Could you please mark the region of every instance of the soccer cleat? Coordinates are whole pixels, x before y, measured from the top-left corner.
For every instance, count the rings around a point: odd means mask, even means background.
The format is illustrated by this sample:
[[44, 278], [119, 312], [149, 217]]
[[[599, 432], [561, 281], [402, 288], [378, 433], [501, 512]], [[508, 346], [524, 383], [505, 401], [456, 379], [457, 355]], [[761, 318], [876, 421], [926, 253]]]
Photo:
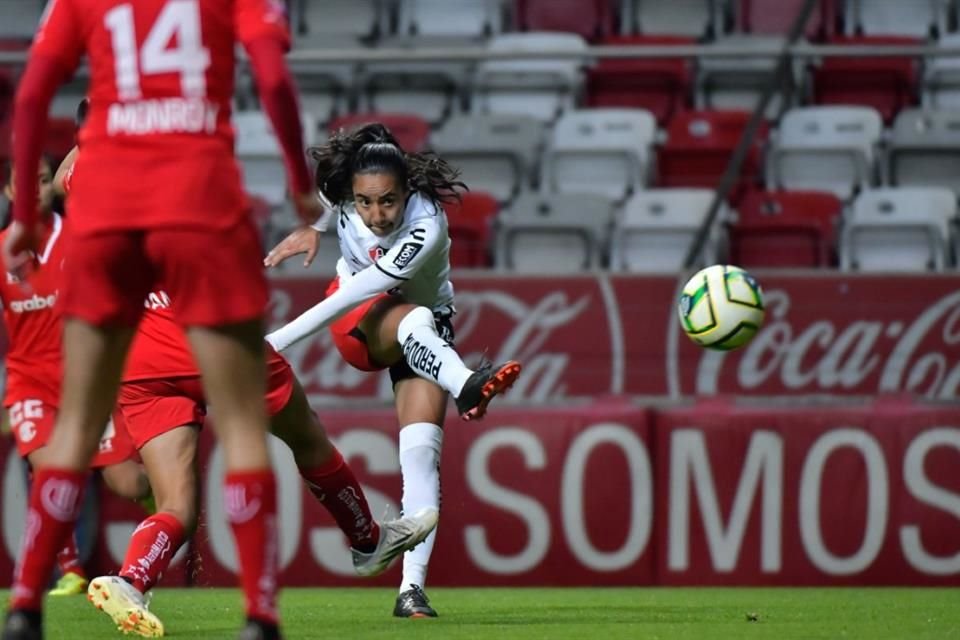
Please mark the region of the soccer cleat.
[[437, 508], [425, 507], [413, 515], [380, 523], [380, 536], [376, 547], [370, 554], [351, 549], [354, 567], [357, 574], [364, 577], [377, 576], [387, 569], [393, 560], [402, 553], [413, 548], [423, 541], [437, 525], [439, 514]]
[[143, 594], [124, 579], [116, 576], [104, 576], [96, 578], [90, 583], [87, 593], [87, 598], [95, 607], [111, 617], [119, 630], [125, 634], [135, 634], [148, 638], [165, 636], [163, 624], [156, 615], [149, 611]]
[[519, 376], [522, 368], [521, 363], [514, 361], [508, 361], [495, 370], [489, 362], [483, 363], [467, 380], [455, 401], [458, 411], [463, 419], [468, 421], [480, 419], [485, 415], [488, 404], [494, 397], [510, 388]]
[[238, 640], [283, 640], [277, 625], [251, 618], [247, 623], [238, 636]]
[[42, 640], [43, 636], [42, 625], [42, 619], [39, 612], [30, 612], [19, 610], [11, 610], [7, 615], [2, 635], [2, 640]]
[[72, 572], [67, 572], [57, 582], [53, 589], [50, 590], [48, 595], [53, 596], [62, 596], [79, 595], [85, 593], [88, 585], [88, 580], [84, 577]]
[[429, 604], [429, 600], [422, 588], [418, 585], [412, 585], [410, 589], [402, 592], [397, 596], [395, 607], [392, 616], [411, 619], [431, 617], [438, 617], [437, 613]]

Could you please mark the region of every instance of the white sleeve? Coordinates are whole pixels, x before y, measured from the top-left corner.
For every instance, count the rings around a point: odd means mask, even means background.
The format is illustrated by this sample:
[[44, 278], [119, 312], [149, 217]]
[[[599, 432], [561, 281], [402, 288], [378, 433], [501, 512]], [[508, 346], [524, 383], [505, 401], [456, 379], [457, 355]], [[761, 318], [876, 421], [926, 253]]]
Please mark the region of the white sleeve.
[[279, 329], [267, 335], [266, 340], [278, 351], [283, 351], [294, 344], [326, 327], [359, 304], [397, 286], [398, 280], [381, 271], [374, 265], [362, 270], [350, 278], [341, 281], [339, 289], [319, 303]]

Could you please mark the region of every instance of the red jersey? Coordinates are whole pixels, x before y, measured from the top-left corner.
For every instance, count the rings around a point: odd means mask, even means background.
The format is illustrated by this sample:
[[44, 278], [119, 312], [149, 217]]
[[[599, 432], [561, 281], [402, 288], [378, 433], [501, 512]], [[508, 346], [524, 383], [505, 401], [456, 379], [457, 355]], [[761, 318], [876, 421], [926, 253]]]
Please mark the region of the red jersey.
[[[196, 377], [200, 375], [184, 332], [175, 319], [170, 309], [170, 298], [166, 292], [159, 291], [150, 293], [145, 302], [145, 311], [141, 319], [128, 355], [123, 376], [123, 382], [164, 379], [182, 377]], [[270, 368], [286, 361], [269, 344], [265, 343], [267, 351], [267, 366]]]
[[[31, 50], [31, 55], [55, 61], [64, 69], [74, 71], [85, 52], [90, 65], [90, 110], [79, 137], [85, 159], [72, 178], [71, 203], [72, 232], [86, 233], [104, 229], [118, 230], [179, 226], [222, 228], [233, 225], [248, 209], [234, 152], [230, 115], [234, 86], [235, 45], [271, 37], [288, 47], [289, 37], [281, 1], [270, 0], [51, 0]], [[136, 203], [137, 214], [131, 215], [131, 204]]]
[[[27, 397], [38, 399], [54, 407], [59, 406], [62, 366], [61, 350], [62, 316], [57, 304], [63, 269], [63, 218], [55, 213], [41, 241], [37, 259], [42, 267], [30, 273], [25, 288], [12, 274], [4, 273], [0, 293], [3, 309], [3, 317], [9, 343], [6, 359], [7, 379], [3, 404], [8, 406], [17, 400]], [[0, 235], [1, 243], [7, 234], [4, 230]]]

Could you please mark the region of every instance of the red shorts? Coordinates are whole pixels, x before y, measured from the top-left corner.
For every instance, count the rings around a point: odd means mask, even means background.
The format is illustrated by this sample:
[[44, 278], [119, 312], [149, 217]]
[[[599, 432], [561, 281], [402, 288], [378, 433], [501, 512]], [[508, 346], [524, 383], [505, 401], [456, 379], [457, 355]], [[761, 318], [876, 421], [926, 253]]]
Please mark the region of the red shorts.
[[240, 322], [262, 317], [268, 300], [268, 291], [261, 260], [263, 250], [253, 221], [248, 218], [243, 223], [225, 230], [169, 228], [84, 234], [67, 234], [64, 303], [64, 313], [97, 326], [135, 326], [143, 311], [145, 298], [154, 288], [162, 287], [171, 295], [173, 316], [183, 325], [215, 326]]
[[[116, 422], [123, 422], [137, 451], [150, 440], [178, 427], [192, 424], [202, 426], [206, 415], [206, 403], [200, 376], [125, 382], [121, 385], [114, 417]], [[268, 371], [266, 401], [268, 415], [273, 416], [280, 412], [288, 403], [293, 390], [295, 378], [291, 368], [282, 357], [268, 357], [267, 364]]]
[[[373, 305], [389, 295], [384, 293], [360, 304], [331, 324], [329, 328], [335, 345], [345, 361], [355, 368], [364, 371], [379, 371], [387, 368], [387, 366], [378, 364], [371, 359], [364, 334], [358, 328], [360, 322]], [[325, 294], [329, 296], [339, 289], [339, 278], [332, 280]]]
[[[46, 445], [52, 432], [58, 411], [57, 407], [38, 399], [25, 398], [16, 401], [8, 407], [12, 432], [16, 443], [19, 455], [24, 458], [34, 451]], [[91, 467], [98, 468], [118, 463], [132, 457], [134, 452], [133, 445], [129, 435], [121, 425], [115, 425], [112, 421], [107, 424], [99, 444], [99, 449], [91, 463]]]

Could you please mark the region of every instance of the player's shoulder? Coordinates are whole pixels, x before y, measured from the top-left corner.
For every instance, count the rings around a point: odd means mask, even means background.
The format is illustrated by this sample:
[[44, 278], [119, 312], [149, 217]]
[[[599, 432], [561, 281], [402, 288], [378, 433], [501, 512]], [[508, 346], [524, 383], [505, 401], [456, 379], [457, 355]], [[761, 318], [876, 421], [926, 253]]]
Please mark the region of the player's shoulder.
[[414, 193], [409, 198], [405, 210], [403, 227], [408, 229], [416, 227], [422, 227], [430, 229], [441, 229], [445, 221], [445, 214], [443, 208], [429, 198], [418, 193]]

